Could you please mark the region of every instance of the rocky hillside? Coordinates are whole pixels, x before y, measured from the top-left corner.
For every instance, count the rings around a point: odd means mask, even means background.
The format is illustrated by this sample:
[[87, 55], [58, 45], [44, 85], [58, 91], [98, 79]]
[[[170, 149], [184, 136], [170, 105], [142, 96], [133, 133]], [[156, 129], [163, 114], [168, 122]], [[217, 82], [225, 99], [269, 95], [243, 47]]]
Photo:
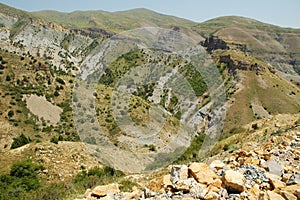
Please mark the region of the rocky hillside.
[[204, 37], [212, 35], [218, 36], [223, 39], [228, 41], [230, 43], [240, 43], [246, 47], [244, 50], [255, 57], [272, 65], [280, 75], [288, 80], [292, 80], [299, 83], [299, 62], [299, 57], [300, 55], [298, 49], [300, 42], [299, 35], [300, 37], [299, 29], [295, 29], [283, 28], [276, 26], [259, 22], [255, 20], [247, 18], [232, 16], [222, 17], [214, 19], [198, 24], [195, 28], [196, 31]]
[[[300, 152], [299, 115], [290, 116], [288, 115], [277, 115], [279, 116], [257, 121], [249, 126], [254, 130], [250, 136], [245, 136], [244, 141], [240, 140], [236, 142], [242, 147], [230, 153], [226, 152], [231, 147], [224, 148], [225, 152], [221, 154], [209, 159], [208, 164], [204, 163], [194, 162], [187, 165], [172, 165], [168, 167], [170, 173], [157, 177], [145, 182], [140, 182], [140, 189], [134, 187], [132, 192], [120, 192], [118, 184], [103, 185], [87, 190], [84, 199], [203, 199], [207, 200], [212, 199], [242, 199], [287, 200], [296, 200], [300, 198], [300, 163], [299, 158]], [[228, 153], [225, 157], [224, 153]]]
[[[216, 62], [220, 72], [223, 76], [226, 83], [227, 98], [230, 103], [230, 108], [227, 112], [226, 121], [224, 127], [224, 132], [223, 136], [238, 132], [241, 126], [247, 124], [256, 119], [263, 118], [273, 114], [282, 113], [299, 113], [299, 83], [291, 80], [287, 80], [281, 76], [274, 65], [272, 65], [267, 61], [255, 56], [255, 54], [249, 53], [249, 49], [243, 42], [231, 41], [213, 35], [202, 42], [204, 46]], [[271, 96], [273, 100], [269, 100]], [[296, 75], [297, 79], [300, 76]]]
[[[299, 198], [299, 114], [300, 108], [299, 73], [299, 45], [300, 31], [296, 29], [287, 29], [240, 17], [226, 17], [214, 19], [199, 24], [194, 22], [141, 9], [112, 13], [101, 11], [62, 13], [51, 11], [29, 13], [0, 4], [0, 125], [0, 199], [30, 199], [33, 195], [37, 199], [57, 199], [82, 197], [82, 193], [88, 188], [87, 198], [121, 199], [156, 198], [245, 199], [256, 199]], [[76, 75], [81, 74], [80, 67], [90, 67], [92, 72], [106, 49], [102, 46], [108, 38], [117, 41], [122, 38], [115, 35], [125, 30], [153, 26], [171, 30], [155, 45], [168, 44], [162, 49], [140, 47], [121, 55], [108, 65], [97, 82], [90, 98], [75, 91], [78, 86]], [[190, 60], [171, 51], [168, 38], [179, 38], [186, 34], [190, 40], [205, 52], [200, 69]], [[138, 87], [123, 89], [132, 92], [128, 105], [121, 104], [113, 93], [117, 85], [127, 75], [129, 86], [137, 85], [139, 74], [151, 73], [162, 76], [153, 83], [148, 83]], [[171, 80], [174, 75], [184, 79], [193, 91], [194, 102], [180, 102], [177, 90], [166, 86], [170, 83], [183, 83]], [[158, 137], [144, 137], [144, 130], [156, 130], [161, 119], [154, 111], [155, 121], [150, 121], [150, 107], [158, 105], [166, 121], [158, 132]], [[122, 154], [113, 155], [115, 149], [151, 156], [138, 165]], [[129, 132], [119, 129], [112, 104], [123, 119], [126, 114], [133, 120], [133, 125], [126, 127]], [[106, 146], [91, 133], [99, 130], [99, 126], [111, 144], [111, 152], [105, 152]], [[124, 168], [114, 169], [98, 161], [95, 156], [104, 156], [103, 163], [112, 157], [114, 163], [130, 163]], [[224, 102], [218, 104], [212, 100], [216, 88], [210, 89], [214, 83], [218, 83], [225, 94], [221, 98]], [[169, 168], [171, 174], [166, 174], [167, 169], [158, 170], [151, 174], [125, 174], [119, 170], [130, 172], [167, 168], [166, 163], [174, 163]], [[184, 121], [189, 123], [188, 137], [184, 134], [177, 136]], [[216, 134], [222, 129], [219, 141], [209, 142], [208, 133]], [[208, 80], [209, 70], [211, 66], [218, 74], [214, 80]], [[182, 112], [182, 108], [200, 111], [191, 116]], [[207, 150], [204, 158], [200, 147], [204, 143], [211, 145]], [[149, 38], [138, 38], [137, 41], [146, 41], [156, 32], [149, 29]], [[147, 69], [140, 70], [139, 66], [151, 66]], [[83, 137], [77, 134], [83, 132], [88, 133]], [[188, 49], [190, 54], [198, 49]], [[226, 116], [223, 127], [222, 115]], [[83, 105], [80, 100], [88, 102]]]

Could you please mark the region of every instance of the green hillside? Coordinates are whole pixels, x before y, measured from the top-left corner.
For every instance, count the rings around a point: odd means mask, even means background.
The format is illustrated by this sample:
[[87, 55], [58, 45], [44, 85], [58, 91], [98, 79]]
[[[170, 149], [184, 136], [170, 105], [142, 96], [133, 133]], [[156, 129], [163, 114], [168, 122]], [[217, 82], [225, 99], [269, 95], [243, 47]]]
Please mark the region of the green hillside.
[[93, 11], [77, 11], [69, 13], [65, 13], [54, 11], [45, 11], [33, 12], [32, 14], [38, 17], [54, 22], [64, 25], [71, 28], [92, 28], [103, 29], [114, 32], [118, 32], [143, 26], [149, 26], [170, 27], [174, 26], [185, 27], [190, 27], [197, 24], [196, 23], [188, 20], [179, 18], [177, 17], [160, 14], [146, 9], [133, 9], [133, 10], [117, 12]]

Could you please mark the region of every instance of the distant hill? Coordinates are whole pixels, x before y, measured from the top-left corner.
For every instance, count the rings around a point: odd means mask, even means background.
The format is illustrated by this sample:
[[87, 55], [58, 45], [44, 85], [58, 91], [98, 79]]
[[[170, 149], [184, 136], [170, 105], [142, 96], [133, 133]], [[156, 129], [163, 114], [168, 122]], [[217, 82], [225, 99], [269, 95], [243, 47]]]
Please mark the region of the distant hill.
[[135, 9], [131, 10], [118, 12], [94, 11], [77, 11], [69, 13], [65, 13], [54, 11], [45, 11], [33, 12], [32, 14], [38, 17], [54, 22], [64, 25], [71, 28], [96, 28], [108, 30], [113, 32], [117, 32], [139, 27], [144, 26], [158, 26], [169, 27], [173, 26], [190, 27], [196, 25], [196, 23], [188, 20], [172, 16], [165, 15], [157, 13], [153, 11], [146, 9]]
[[229, 42], [235, 42], [245, 44], [247, 48], [247, 52], [256, 57], [272, 64], [281, 76], [287, 79], [299, 82], [298, 74], [300, 73], [300, 53], [299, 49], [300, 45], [300, 29], [284, 28], [260, 22], [259, 21], [243, 17], [231, 16], [226, 16], [213, 19], [206, 21], [195, 26], [194, 29], [196, 31], [204, 37], [207, 37], [213, 35], [220, 37]]

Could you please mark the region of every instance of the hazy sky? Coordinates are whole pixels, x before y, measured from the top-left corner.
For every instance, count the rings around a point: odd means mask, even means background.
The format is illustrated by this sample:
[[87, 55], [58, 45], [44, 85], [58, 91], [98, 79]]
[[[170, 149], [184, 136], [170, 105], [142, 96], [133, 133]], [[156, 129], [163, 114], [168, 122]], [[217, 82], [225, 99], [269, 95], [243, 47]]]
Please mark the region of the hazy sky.
[[94, 10], [117, 11], [126, 10], [136, 8], [147, 8], [162, 13], [176, 16], [192, 20], [197, 22], [201, 22], [215, 17], [229, 15], [235, 15], [253, 18], [263, 22], [270, 23], [285, 27], [289, 27], [300, 28], [300, 0], [205, 0], [207, 1], [199, 0], [0, 0], [0, 2], [17, 8], [29, 11], [48, 10], [55, 10], [69, 12], [76, 10]]

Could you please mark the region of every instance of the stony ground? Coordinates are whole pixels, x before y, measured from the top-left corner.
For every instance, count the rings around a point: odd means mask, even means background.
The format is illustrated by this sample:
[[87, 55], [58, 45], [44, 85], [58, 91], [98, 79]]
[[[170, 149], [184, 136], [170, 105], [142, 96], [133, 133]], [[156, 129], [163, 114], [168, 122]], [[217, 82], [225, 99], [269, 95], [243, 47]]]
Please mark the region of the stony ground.
[[30, 95], [29, 97], [25, 96], [26, 104], [28, 109], [34, 114], [40, 118], [38, 119], [43, 119], [51, 124], [55, 124], [59, 122], [60, 120], [60, 115], [62, 111], [63, 110], [59, 107], [54, 105], [47, 101], [45, 97], [40, 97], [36, 95]]
[[[279, 119], [276, 123], [277, 129], [270, 134], [264, 142], [244, 142], [242, 148], [228, 155], [222, 159], [219, 159], [208, 162], [208, 164], [195, 162], [187, 165], [173, 165], [169, 167], [170, 171], [168, 174], [155, 178], [144, 184], [140, 184], [141, 188], [133, 188], [133, 192], [120, 192], [119, 185], [115, 183], [110, 185], [98, 186], [92, 189], [88, 189], [85, 194], [85, 199], [166, 199], [203, 199], [207, 200], [216, 199], [246, 199], [253, 200], [257, 199], [264, 200], [295, 200], [300, 199], [300, 136], [299, 117], [298, 121], [283, 129]], [[265, 134], [261, 133], [259, 136], [264, 137]], [[260, 134], [261, 130], [256, 132]], [[249, 137], [244, 140], [247, 141]]]

